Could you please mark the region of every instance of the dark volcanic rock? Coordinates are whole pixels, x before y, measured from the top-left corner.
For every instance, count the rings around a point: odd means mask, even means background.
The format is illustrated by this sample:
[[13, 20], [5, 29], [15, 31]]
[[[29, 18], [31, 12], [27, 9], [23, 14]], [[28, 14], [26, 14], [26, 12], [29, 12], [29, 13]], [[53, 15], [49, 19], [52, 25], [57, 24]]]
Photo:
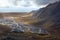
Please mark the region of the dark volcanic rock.
[[48, 31], [49, 32], [52, 34], [59, 35], [60, 31], [60, 2], [57, 2], [50, 4], [46, 7], [40, 10], [37, 10], [41, 12], [38, 12], [34, 13], [37, 15], [33, 16], [39, 21], [37, 22], [32, 24], [35, 25], [39, 25], [46, 28]]

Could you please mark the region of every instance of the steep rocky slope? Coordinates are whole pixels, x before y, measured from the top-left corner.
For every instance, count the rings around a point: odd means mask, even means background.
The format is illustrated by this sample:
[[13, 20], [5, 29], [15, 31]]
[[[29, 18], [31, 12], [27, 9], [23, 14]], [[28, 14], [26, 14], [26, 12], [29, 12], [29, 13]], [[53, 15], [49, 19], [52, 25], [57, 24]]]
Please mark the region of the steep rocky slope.
[[60, 2], [57, 2], [50, 4], [46, 7], [41, 9], [42, 10], [37, 10], [39, 11], [35, 13], [36, 15], [32, 17], [38, 20], [37, 21], [36, 23], [32, 23], [32, 25], [38, 26], [42, 26], [42, 27], [46, 28], [47, 31], [52, 34], [59, 35], [60, 31]]

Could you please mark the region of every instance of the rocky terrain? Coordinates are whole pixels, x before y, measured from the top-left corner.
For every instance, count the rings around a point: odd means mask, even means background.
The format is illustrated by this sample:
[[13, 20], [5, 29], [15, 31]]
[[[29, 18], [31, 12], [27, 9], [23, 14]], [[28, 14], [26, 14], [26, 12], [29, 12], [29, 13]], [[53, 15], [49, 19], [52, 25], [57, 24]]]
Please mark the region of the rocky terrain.
[[50, 4], [46, 7], [45, 8], [41, 8], [43, 9], [39, 11], [41, 12], [37, 12], [35, 13], [36, 15], [32, 17], [38, 20], [35, 20], [38, 22], [32, 23], [32, 24], [36, 26], [38, 26], [38, 25], [43, 27], [46, 28], [47, 31], [53, 35], [60, 35], [60, 2], [56, 2], [52, 4]]
[[7, 33], [0, 36], [0, 40], [60, 40], [60, 37], [52, 36], [44, 35], [40, 34], [42, 35], [37, 34], [27, 33], [17, 33], [13, 32], [11, 33]]
[[[30, 16], [25, 15], [27, 16], [20, 16], [23, 18], [21, 19], [17, 22], [22, 22], [27, 24], [36, 26], [37, 27], [41, 27], [45, 29], [47, 29], [45, 30], [49, 33], [47, 34], [37, 34], [33, 33], [35, 34], [28, 32], [24, 33], [20, 33], [12, 32], [1, 35], [0, 38], [2, 40], [10, 40], [8, 39], [15, 40], [60, 40], [60, 2], [57, 2], [53, 3], [48, 5], [48, 6], [33, 12], [32, 11], [33, 15], [31, 17], [30, 12], [28, 15]], [[19, 19], [19, 18], [18, 17], [18, 19]]]

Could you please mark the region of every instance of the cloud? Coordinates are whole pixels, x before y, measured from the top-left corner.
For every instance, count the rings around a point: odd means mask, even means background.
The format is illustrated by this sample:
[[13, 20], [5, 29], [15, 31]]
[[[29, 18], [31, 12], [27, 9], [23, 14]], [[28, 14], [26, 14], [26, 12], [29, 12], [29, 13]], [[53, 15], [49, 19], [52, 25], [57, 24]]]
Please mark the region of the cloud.
[[60, 1], [60, 0], [35, 0], [34, 2], [38, 5], [45, 5], [51, 3], [53, 3], [57, 1]]
[[[35, 8], [40, 6], [36, 5], [37, 2], [38, 5], [38, 0], [35, 4], [35, 1], [33, 0], [0, 0], [0, 7], [30, 7]], [[42, 6], [41, 5], [41, 7], [42, 7]]]
[[[52, 3], [60, 0], [0, 0], [0, 10], [2, 10], [3, 11], [3, 8], [4, 10], [5, 12], [5, 10], [8, 11], [8, 10], [11, 11], [11, 7], [14, 12], [13, 8], [14, 10], [16, 7], [16, 10], [14, 11], [20, 10], [24, 11], [27, 10], [27, 12], [29, 8], [29, 11], [34, 10], [45, 7], [46, 5], [47, 4]], [[4, 8], [9, 8], [10, 9], [5, 9]]]
[[18, 0], [20, 1], [16, 1], [16, 3], [12, 3], [16, 6], [19, 7], [37, 7], [37, 5], [31, 0]]
[[[0, 12], [13, 12], [11, 11], [16, 12], [25, 12], [35, 10], [41, 8], [39, 7], [31, 0], [0, 0]], [[41, 5], [41, 7], [42, 7], [42, 6]]]
[[8, 5], [8, 2], [5, 0], [0, 0], [0, 7], [4, 7]]
[[14, 5], [10, 3], [9, 0], [0, 0], [0, 7], [7, 7], [12, 6]]
[[44, 5], [58, 1], [60, 1], [60, 0], [0, 0], [0, 7], [38, 7], [36, 6], [40, 7], [37, 5], [41, 5], [39, 6]]

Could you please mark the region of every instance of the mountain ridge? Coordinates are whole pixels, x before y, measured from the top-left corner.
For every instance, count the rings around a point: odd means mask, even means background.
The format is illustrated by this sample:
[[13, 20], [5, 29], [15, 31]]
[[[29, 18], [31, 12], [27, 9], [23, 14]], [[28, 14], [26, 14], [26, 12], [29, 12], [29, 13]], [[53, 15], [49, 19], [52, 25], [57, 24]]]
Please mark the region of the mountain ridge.
[[[46, 28], [49, 33], [53, 34], [53, 35], [59, 35], [60, 32], [60, 1], [59, 2], [55, 2], [55, 3], [50, 4], [46, 7], [45, 8], [41, 9], [41, 11], [39, 10], [38, 11], [40, 11], [40, 12], [37, 12], [35, 14], [38, 14], [32, 17], [35, 17], [35, 19], [37, 19], [37, 22], [34, 23], [32, 23], [32, 25], [38, 26], [38, 25], [43, 27]], [[38, 15], [38, 16], [37, 16]]]

